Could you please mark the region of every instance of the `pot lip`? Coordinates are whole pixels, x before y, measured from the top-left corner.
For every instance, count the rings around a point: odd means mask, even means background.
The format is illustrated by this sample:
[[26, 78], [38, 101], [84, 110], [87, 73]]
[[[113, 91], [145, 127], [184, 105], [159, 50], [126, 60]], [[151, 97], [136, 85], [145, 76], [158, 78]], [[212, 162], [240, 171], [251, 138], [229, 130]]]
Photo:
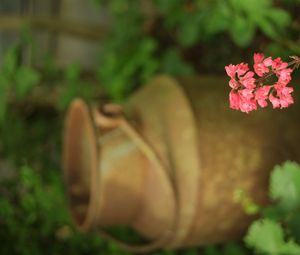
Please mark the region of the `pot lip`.
[[[78, 229], [82, 231], [86, 231], [90, 230], [95, 227], [96, 218], [97, 212], [97, 203], [96, 199], [98, 180], [97, 161], [97, 153], [98, 151], [96, 133], [88, 106], [82, 99], [78, 98], [74, 99], [69, 108], [65, 124], [64, 138], [64, 160], [63, 158], [64, 166], [64, 178], [66, 183], [72, 172], [68, 168], [67, 155], [69, 148], [67, 139], [71, 139], [68, 135], [69, 130], [72, 128], [72, 125], [82, 125], [83, 129], [88, 141], [87, 142], [90, 152], [90, 168], [88, 172], [90, 176], [88, 177], [89, 182], [89, 186], [88, 193], [89, 198], [87, 204], [87, 208], [82, 220], [78, 220], [71, 205], [69, 204], [70, 211], [75, 224]], [[81, 116], [82, 122], [80, 123], [75, 123], [72, 119], [76, 114]], [[68, 196], [71, 196], [68, 191]]]

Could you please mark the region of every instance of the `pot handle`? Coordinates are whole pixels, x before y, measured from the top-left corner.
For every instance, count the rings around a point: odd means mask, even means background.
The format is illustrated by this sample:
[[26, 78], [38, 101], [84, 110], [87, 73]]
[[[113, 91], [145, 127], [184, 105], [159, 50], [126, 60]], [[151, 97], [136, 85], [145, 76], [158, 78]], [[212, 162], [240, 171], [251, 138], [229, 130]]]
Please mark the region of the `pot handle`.
[[[154, 151], [141, 135], [129, 122], [124, 115], [123, 111], [121, 106], [116, 104], [105, 104], [102, 108], [92, 107], [92, 113], [96, 127], [106, 130], [110, 130], [116, 128], [121, 129], [136, 145], [141, 151], [162, 173], [166, 174], [165, 168], [159, 158]], [[172, 183], [171, 178], [167, 178], [170, 182], [174, 195], [175, 206], [175, 210], [173, 211], [172, 218], [169, 225], [163, 233], [156, 239], [148, 243], [142, 244], [128, 244], [124, 241], [120, 240], [108, 233], [104, 230], [100, 229], [96, 229], [95, 232], [105, 239], [112, 241], [116, 243], [122, 248], [130, 252], [137, 253], [145, 253], [161, 248], [168, 242], [172, 239], [175, 229], [177, 225], [178, 217], [178, 204], [176, 200], [176, 194], [175, 185]]]

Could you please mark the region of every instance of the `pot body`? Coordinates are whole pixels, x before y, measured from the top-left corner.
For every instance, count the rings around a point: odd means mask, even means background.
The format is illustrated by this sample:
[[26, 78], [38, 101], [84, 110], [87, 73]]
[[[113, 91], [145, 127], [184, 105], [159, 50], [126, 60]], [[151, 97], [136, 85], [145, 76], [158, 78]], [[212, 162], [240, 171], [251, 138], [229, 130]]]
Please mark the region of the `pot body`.
[[133, 139], [132, 132], [121, 125], [110, 128], [101, 127], [92, 116], [83, 102], [76, 101], [70, 108], [66, 123], [64, 156], [65, 166], [66, 184], [76, 222], [82, 229], [118, 224], [128, 225], [150, 240], [158, 240], [166, 231], [170, 233], [162, 246], [173, 248], [217, 243], [241, 237], [254, 217], [244, 214], [240, 205], [234, 202], [233, 195], [237, 189], [243, 189], [257, 203], [262, 205], [267, 203], [269, 173], [275, 165], [287, 160], [300, 161], [300, 150], [296, 148], [300, 136], [299, 131], [300, 103], [296, 104], [287, 109], [279, 110], [265, 109], [249, 114], [240, 113], [229, 109], [228, 98], [227, 79], [223, 78], [208, 77], [184, 79], [175, 79], [168, 76], [158, 76], [133, 95], [124, 107], [124, 113], [139, 139]]

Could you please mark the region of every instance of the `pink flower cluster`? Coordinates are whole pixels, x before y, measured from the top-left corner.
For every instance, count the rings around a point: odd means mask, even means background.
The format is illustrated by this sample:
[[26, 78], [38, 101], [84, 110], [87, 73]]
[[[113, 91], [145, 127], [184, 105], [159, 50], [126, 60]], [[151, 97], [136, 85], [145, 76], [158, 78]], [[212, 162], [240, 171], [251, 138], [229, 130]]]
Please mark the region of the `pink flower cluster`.
[[[294, 103], [291, 93], [293, 92], [293, 88], [287, 86], [291, 79], [291, 74], [294, 70], [288, 67], [292, 64], [299, 63], [295, 60], [289, 63], [281, 61], [281, 58], [272, 59], [271, 57], [265, 58], [264, 54], [256, 53], [254, 55], [254, 63], [253, 67], [254, 71], [250, 71], [248, 64], [242, 63], [235, 65], [231, 64], [225, 67], [226, 73], [230, 78], [229, 85], [232, 89], [229, 95], [230, 108], [242, 111], [247, 113], [251, 111], [256, 110], [259, 106], [263, 108], [267, 106], [269, 100], [274, 108], [285, 108]], [[276, 76], [276, 81], [272, 82], [268, 81], [273, 75]]]

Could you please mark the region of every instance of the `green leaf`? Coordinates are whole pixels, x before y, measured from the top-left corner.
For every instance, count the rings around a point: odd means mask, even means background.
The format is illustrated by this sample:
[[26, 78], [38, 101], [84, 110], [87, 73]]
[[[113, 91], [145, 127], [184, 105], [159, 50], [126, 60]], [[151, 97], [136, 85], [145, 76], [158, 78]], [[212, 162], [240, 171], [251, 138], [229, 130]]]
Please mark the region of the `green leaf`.
[[291, 22], [291, 18], [290, 14], [286, 11], [282, 9], [274, 8], [271, 9], [270, 8], [266, 14], [267, 18], [269, 18], [273, 23], [275, 25], [280, 29], [282, 30], [287, 27], [290, 23]]
[[280, 252], [280, 254], [289, 255], [299, 255], [300, 253], [300, 246], [293, 241], [290, 241], [286, 243], [281, 247]]
[[159, 0], [155, 0], [155, 5], [161, 13], [166, 14], [171, 13], [169, 12], [177, 8], [175, 7], [178, 7], [178, 1], [170, 0], [165, 0], [163, 1]]
[[285, 243], [284, 242], [284, 236], [282, 228], [278, 223], [267, 219], [263, 219], [265, 220], [260, 220], [255, 222], [251, 225], [245, 238], [245, 241], [248, 246], [256, 249], [257, 251], [269, 254], [275, 255], [280, 254], [280, 252]]
[[17, 70], [15, 78], [16, 84], [16, 94], [20, 97], [24, 96], [35, 86], [39, 83], [40, 79], [40, 74], [35, 70], [31, 68], [24, 66], [22, 66]]
[[198, 255], [199, 254], [197, 248], [189, 248], [184, 251], [184, 255]]
[[291, 20], [289, 14], [285, 11], [281, 9], [274, 8], [270, 8], [266, 11], [262, 13], [264, 14], [260, 16], [255, 16], [253, 17], [255, 20], [258, 26], [262, 31], [263, 33], [272, 39], [279, 37], [280, 33], [288, 26]]
[[89, 102], [94, 94], [94, 89], [90, 83], [89, 82], [81, 81], [76, 81], [72, 82], [71, 82], [61, 91], [58, 102], [58, 107], [61, 109], [66, 109], [74, 98], [79, 97], [84, 99]]
[[300, 216], [298, 211], [297, 210], [294, 214], [290, 215], [286, 221], [287, 226], [290, 231], [292, 237], [299, 243], [300, 243]]
[[284, 218], [285, 213], [281, 208], [276, 205], [270, 205], [272, 206], [268, 206], [262, 209], [262, 213], [263, 217], [276, 221], [282, 219], [283, 216]]
[[16, 46], [11, 46], [7, 51], [4, 57], [3, 66], [4, 73], [10, 76], [13, 76], [17, 68], [18, 54], [18, 47]]
[[203, 255], [219, 255], [220, 253], [217, 247], [213, 245], [209, 245], [211, 246], [206, 246], [204, 249]]
[[296, 163], [288, 161], [281, 166], [276, 166], [271, 174], [270, 193], [271, 198], [275, 200], [279, 200], [279, 205], [286, 210], [291, 210], [296, 209], [300, 207], [300, 166]]
[[39, 178], [36, 176], [31, 168], [27, 166], [23, 166], [20, 170], [20, 179], [23, 186], [28, 189], [34, 188], [35, 186], [39, 184]]
[[247, 204], [246, 204], [245, 208], [245, 212], [249, 215], [254, 215], [258, 213], [259, 213], [260, 209], [260, 207], [251, 201]]
[[208, 21], [205, 27], [206, 33], [209, 35], [214, 35], [220, 32], [221, 32], [225, 31], [231, 28], [231, 17], [232, 13], [226, 2], [220, 1], [222, 2], [218, 2], [218, 6], [216, 6], [213, 10], [212, 8], [212, 12], [208, 18]]
[[260, 210], [259, 204], [258, 206], [247, 193], [245, 190], [241, 189], [236, 189], [234, 192], [233, 198], [236, 203], [240, 203], [242, 206], [244, 210], [248, 215], [252, 215], [257, 214]]
[[257, 19], [258, 18], [259, 19], [263, 17], [266, 11], [270, 9], [272, 4], [271, 0], [255, 0], [247, 1], [233, 0], [229, 0], [229, 3], [231, 7], [234, 11], [236, 15], [240, 15], [245, 17], [247, 20], [251, 20], [253, 21]]
[[5, 76], [2, 72], [0, 75], [0, 125], [1, 125], [5, 117], [6, 112], [7, 110], [8, 102], [9, 90], [10, 82], [6, 75]]
[[162, 71], [169, 74], [176, 75], [189, 75], [193, 73], [194, 71], [192, 67], [181, 58], [180, 54], [177, 49], [172, 49], [172, 48], [168, 50], [163, 57], [161, 65], [162, 67]]
[[235, 0], [236, 4], [239, 2], [240, 8], [242, 11], [246, 12], [247, 16], [260, 15], [258, 16], [264, 15], [265, 11], [271, 8], [272, 8], [272, 0], [257, 0], [243, 1]]
[[198, 14], [200, 15], [194, 15], [188, 18], [181, 21], [180, 24], [178, 31], [178, 40], [181, 45], [185, 47], [189, 47], [193, 45], [197, 42], [200, 35], [201, 23], [202, 14]]
[[233, 243], [229, 242], [225, 244], [223, 249], [223, 253], [221, 254], [226, 255], [245, 255], [249, 254], [245, 251], [245, 248], [241, 245], [237, 243]]
[[117, 51], [113, 51], [110, 47], [107, 53], [103, 55], [102, 61], [106, 64], [99, 68], [97, 74], [107, 94], [115, 101], [122, 102], [137, 84], [143, 83], [155, 73], [158, 68], [159, 63], [154, 56], [157, 46], [156, 41], [150, 38], [143, 38], [143, 40], [136, 43], [130, 44], [125, 48], [120, 49]]
[[12, 216], [14, 212], [14, 208], [10, 201], [6, 200], [2, 198], [0, 200], [0, 214], [1, 218], [5, 220], [10, 217], [12, 217]]
[[277, 31], [275, 26], [268, 20], [264, 18], [261, 19], [257, 21], [259, 22], [257, 23], [260, 29], [261, 29], [263, 33], [272, 39], [274, 39], [278, 37], [279, 35]]
[[242, 15], [236, 15], [232, 22], [232, 26], [230, 32], [230, 34], [233, 40], [237, 45], [241, 47], [245, 47], [249, 45], [254, 36], [255, 31], [255, 27], [253, 22], [250, 20], [241, 16]]
[[80, 77], [81, 70], [79, 65], [77, 64], [70, 64], [65, 71], [65, 79], [69, 81], [74, 81], [79, 79]]

